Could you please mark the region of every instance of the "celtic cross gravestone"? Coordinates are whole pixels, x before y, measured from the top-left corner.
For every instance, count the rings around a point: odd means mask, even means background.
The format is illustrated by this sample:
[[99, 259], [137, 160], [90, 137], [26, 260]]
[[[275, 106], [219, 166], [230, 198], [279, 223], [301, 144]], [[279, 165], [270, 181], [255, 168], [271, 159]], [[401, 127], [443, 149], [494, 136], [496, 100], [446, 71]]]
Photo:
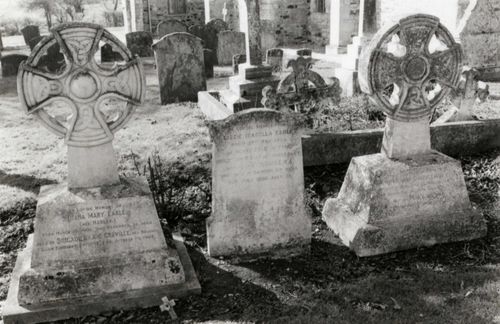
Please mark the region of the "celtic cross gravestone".
[[[401, 20], [397, 25], [380, 30], [362, 54], [360, 69], [360, 85], [386, 114], [387, 118], [381, 153], [353, 158], [338, 197], [327, 201], [323, 211], [323, 220], [340, 236], [341, 240], [361, 257], [440, 243], [473, 239], [483, 236], [486, 231], [484, 220], [470, 204], [460, 162], [431, 149], [429, 121], [433, 110], [451, 90], [458, 85], [460, 75], [461, 49], [449, 32], [436, 17], [425, 15], [415, 15]], [[391, 54], [388, 44], [397, 38], [403, 50]]]
[[[129, 121], [135, 109], [144, 99], [145, 82], [141, 64], [120, 41], [100, 26], [86, 23], [74, 23], [57, 26], [21, 66], [18, 76], [18, 90], [21, 103], [29, 114], [35, 115], [45, 127], [65, 140], [68, 147], [68, 183], [45, 186], [41, 188], [38, 200], [34, 234], [29, 237], [26, 249], [18, 255], [7, 300], [3, 309], [4, 323], [44, 322], [139, 306], [144, 307], [161, 304], [161, 296], [177, 297], [200, 290], [184, 245], [176, 240], [165, 240], [148, 184], [145, 178], [126, 178], [118, 176], [115, 156], [112, 145], [113, 135]], [[39, 64], [49, 48], [57, 43], [65, 57], [65, 67], [57, 73], [50, 73], [40, 68]], [[101, 42], [109, 43], [122, 56], [123, 65], [98, 65], [95, 56]], [[70, 114], [65, 120], [51, 114], [56, 110], [69, 110]]]

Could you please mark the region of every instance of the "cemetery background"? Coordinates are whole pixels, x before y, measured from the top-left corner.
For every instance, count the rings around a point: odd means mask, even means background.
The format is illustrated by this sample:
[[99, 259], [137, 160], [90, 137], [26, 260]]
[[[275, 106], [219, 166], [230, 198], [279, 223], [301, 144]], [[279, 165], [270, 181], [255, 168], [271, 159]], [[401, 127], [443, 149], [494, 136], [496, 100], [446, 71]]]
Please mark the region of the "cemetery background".
[[[188, 322], [199, 322], [211, 320], [254, 321], [275, 319], [278, 323], [332, 322], [345, 323], [367, 322], [372, 323], [403, 321], [429, 323], [491, 323], [498, 319], [498, 301], [500, 285], [500, 225], [493, 205], [498, 191], [498, 168], [494, 162], [500, 152], [491, 152], [487, 155], [461, 158], [471, 200], [489, 220], [488, 237], [473, 242], [450, 244], [364, 259], [358, 258], [345, 247], [340, 242], [321, 220], [321, 212], [326, 196], [337, 196], [348, 165], [332, 165], [305, 169], [306, 199], [313, 216], [312, 256], [295, 257], [287, 260], [263, 261], [236, 266], [207, 255], [204, 219], [210, 214], [210, 145], [208, 131], [201, 113], [194, 103], [179, 103], [161, 106], [155, 70], [149, 65], [146, 70], [148, 88], [146, 103], [139, 107], [131, 122], [116, 137], [115, 144], [119, 157], [119, 167], [122, 174], [152, 173], [147, 169], [147, 157], [153, 155], [156, 184], [155, 194], [163, 194], [165, 204], [158, 204], [160, 217], [183, 234], [202, 286], [202, 294], [178, 301], [175, 309], [180, 318]], [[40, 186], [61, 181], [66, 173], [66, 161], [62, 143], [40, 126], [38, 122], [17, 109], [18, 102], [14, 78], [4, 78], [0, 87], [0, 136], [2, 143], [0, 186], [0, 301], [5, 298], [12, 269], [18, 251], [23, 248], [28, 234], [32, 232], [37, 193]], [[83, 319], [81, 323], [164, 323], [170, 316], [156, 308], [126, 312], [111, 313]], [[171, 194], [164, 188], [167, 184], [176, 189]], [[363, 102], [364, 98], [354, 98], [354, 102]], [[163, 223], [166, 234], [171, 229]], [[225, 85], [219, 80], [215, 87]]]

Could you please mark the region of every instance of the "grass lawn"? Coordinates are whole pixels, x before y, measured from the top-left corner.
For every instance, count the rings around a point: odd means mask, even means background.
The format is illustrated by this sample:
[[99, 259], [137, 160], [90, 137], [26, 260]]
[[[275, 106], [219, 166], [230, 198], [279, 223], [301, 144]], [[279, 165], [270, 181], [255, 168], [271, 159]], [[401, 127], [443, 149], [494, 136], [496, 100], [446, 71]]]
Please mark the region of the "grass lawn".
[[[154, 72], [150, 67], [147, 71], [148, 92], [146, 104], [138, 108], [134, 117], [124, 129], [117, 133], [114, 143], [122, 175], [137, 174], [137, 168], [141, 171], [149, 156], [154, 155], [167, 166], [163, 175], [180, 191], [190, 192], [181, 199], [174, 195], [169, 201], [176, 206], [177, 222], [170, 224], [183, 234], [202, 286], [202, 294], [177, 301], [175, 310], [183, 323], [250, 323], [254, 322], [285, 323], [500, 323], [500, 216], [497, 198], [500, 179], [498, 167], [494, 161], [500, 152], [491, 152], [486, 155], [461, 158], [471, 200], [488, 221], [488, 236], [472, 242], [455, 243], [361, 259], [348, 250], [321, 220], [320, 213], [324, 199], [337, 195], [348, 165], [335, 165], [305, 168], [306, 190], [313, 223], [313, 240], [310, 254], [285, 260], [263, 261], [235, 265], [207, 256], [204, 219], [210, 211], [210, 143], [204, 118], [193, 102], [160, 106], [158, 86]], [[15, 77], [0, 80], [0, 302], [5, 299], [11, 273], [18, 251], [23, 248], [28, 234], [32, 234], [37, 195], [40, 185], [64, 181], [66, 170], [65, 146], [62, 141], [43, 128], [40, 123], [20, 110], [15, 89]], [[170, 316], [156, 308], [113, 313], [67, 321], [63, 323], [166, 323]], [[161, 218], [172, 219], [172, 209], [157, 206]]]

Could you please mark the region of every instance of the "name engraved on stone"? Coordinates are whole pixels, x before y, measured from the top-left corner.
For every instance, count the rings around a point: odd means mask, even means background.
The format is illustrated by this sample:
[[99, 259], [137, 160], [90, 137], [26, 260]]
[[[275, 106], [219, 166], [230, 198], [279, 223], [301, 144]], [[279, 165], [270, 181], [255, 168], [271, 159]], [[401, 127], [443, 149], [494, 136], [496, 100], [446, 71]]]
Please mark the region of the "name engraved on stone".
[[[35, 244], [39, 247], [34, 256], [34, 261], [46, 262], [53, 260], [61, 260], [61, 256], [68, 260], [93, 259], [137, 251], [148, 252], [148, 246], [156, 246], [161, 245], [163, 234], [158, 221], [153, 213], [141, 213], [141, 211], [154, 210], [154, 206], [147, 206], [153, 202], [137, 197], [91, 202], [61, 206], [53, 216], [57, 220], [52, 223], [39, 222]], [[44, 213], [43, 206], [39, 212]]]
[[225, 120], [214, 122], [211, 126], [210, 133], [214, 143], [213, 156], [213, 188], [212, 215], [207, 221], [207, 236], [209, 253], [214, 256], [227, 255], [254, 255], [264, 253], [274, 253], [283, 248], [295, 247], [299, 250], [310, 244], [311, 222], [304, 209], [304, 191], [301, 136], [303, 131], [303, 118], [297, 114], [286, 114], [266, 109], [251, 109], [231, 116]]
[[454, 192], [448, 189], [452, 186], [460, 187], [458, 180], [462, 179], [458, 177], [451, 179], [445, 175], [447, 166], [442, 166], [430, 165], [432, 166], [413, 169], [399, 173], [388, 174], [384, 176], [384, 180], [380, 187], [380, 191], [377, 196], [381, 198], [374, 207], [386, 211], [386, 218], [400, 218], [429, 215], [435, 215], [437, 211], [435, 206], [439, 206], [443, 214], [448, 212], [457, 208], [457, 202], [453, 198]]
[[244, 129], [237, 129], [223, 137], [227, 144], [223, 154], [220, 155], [216, 161], [220, 171], [220, 178], [232, 185], [260, 184], [277, 189], [286, 187], [286, 182], [276, 182], [277, 179], [284, 179], [297, 170], [297, 166], [294, 160], [300, 155], [300, 151], [290, 143], [291, 134], [297, 132], [285, 125], [264, 125], [256, 124]]

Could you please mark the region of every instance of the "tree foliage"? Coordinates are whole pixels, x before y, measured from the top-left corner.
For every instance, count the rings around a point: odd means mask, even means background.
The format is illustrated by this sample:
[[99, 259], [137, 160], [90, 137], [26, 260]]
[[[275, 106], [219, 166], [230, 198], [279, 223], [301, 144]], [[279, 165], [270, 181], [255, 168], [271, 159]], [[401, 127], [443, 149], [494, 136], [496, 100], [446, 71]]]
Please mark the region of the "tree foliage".
[[87, 0], [24, 0], [24, 6], [29, 10], [42, 10], [44, 14], [48, 28], [50, 29], [54, 22], [61, 23], [77, 20], [82, 18], [84, 13], [84, 5]]

